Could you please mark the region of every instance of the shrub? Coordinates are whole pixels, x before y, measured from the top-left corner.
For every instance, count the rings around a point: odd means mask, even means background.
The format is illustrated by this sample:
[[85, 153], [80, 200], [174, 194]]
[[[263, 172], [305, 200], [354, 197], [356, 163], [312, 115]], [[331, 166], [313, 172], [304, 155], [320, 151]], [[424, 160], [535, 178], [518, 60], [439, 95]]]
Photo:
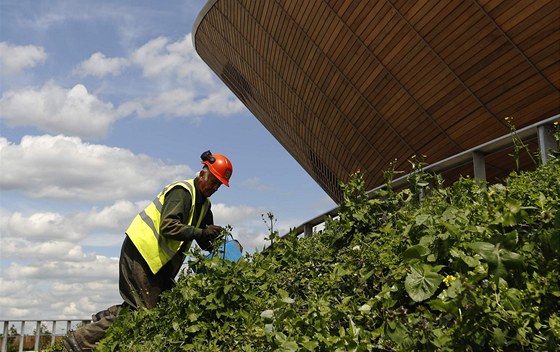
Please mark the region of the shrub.
[[404, 351], [504, 351], [555, 350], [560, 338], [560, 162], [556, 159], [532, 172], [512, 173], [503, 183], [490, 186], [464, 177], [449, 187], [443, 187], [439, 181], [429, 192], [425, 192], [430, 175], [419, 173], [414, 175], [414, 187], [398, 192], [389, 189], [377, 192], [372, 198], [365, 195], [363, 176], [358, 174], [343, 186], [344, 198], [338, 218], [327, 220], [324, 230], [304, 239], [291, 235], [276, 239], [270, 249], [247, 256], [236, 263], [220, 263], [219, 259], [205, 260], [200, 253], [192, 253], [198, 265], [207, 269], [204, 275], [184, 274], [179, 277], [177, 286], [163, 295], [161, 303], [154, 309], [126, 313], [121, 315], [97, 350], [156, 351], [357, 351], [385, 350]]

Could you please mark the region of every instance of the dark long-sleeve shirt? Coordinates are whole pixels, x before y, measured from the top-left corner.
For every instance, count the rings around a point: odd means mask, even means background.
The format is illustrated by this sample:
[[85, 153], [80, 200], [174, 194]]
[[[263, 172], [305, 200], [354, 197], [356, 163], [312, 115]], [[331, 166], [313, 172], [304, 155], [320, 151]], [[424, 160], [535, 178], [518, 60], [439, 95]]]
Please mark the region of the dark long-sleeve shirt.
[[[195, 240], [202, 249], [209, 250], [211, 246], [210, 239], [201, 239], [202, 231], [206, 226], [213, 224], [213, 215], [211, 209], [209, 208], [199, 227], [196, 227], [196, 222], [198, 221], [202, 207], [206, 199], [198, 190], [198, 180], [194, 179], [195, 188], [197, 193], [192, 226], [186, 225], [189, 215], [192, 202], [191, 194], [187, 190], [180, 186], [176, 186], [170, 191], [166, 195], [162, 210], [160, 224], [160, 235], [180, 241], [185, 241], [189, 242]], [[182, 247], [181, 251], [188, 249]]]

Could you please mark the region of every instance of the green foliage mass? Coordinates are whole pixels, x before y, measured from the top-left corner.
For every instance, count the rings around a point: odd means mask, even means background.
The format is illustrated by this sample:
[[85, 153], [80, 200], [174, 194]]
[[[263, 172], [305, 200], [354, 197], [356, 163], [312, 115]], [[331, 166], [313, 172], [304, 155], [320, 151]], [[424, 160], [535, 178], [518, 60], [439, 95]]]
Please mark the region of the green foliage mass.
[[[345, 196], [338, 218], [328, 220], [324, 229], [307, 238], [298, 238], [292, 235], [276, 239], [270, 248], [242, 259], [236, 263], [219, 263], [219, 259], [206, 260], [198, 253], [192, 254], [207, 273], [181, 275], [175, 288], [163, 295], [161, 303], [154, 309], [125, 313], [119, 317], [97, 349], [103, 351], [361, 351], [381, 350], [402, 351], [554, 351], [560, 340], [560, 162], [556, 159], [535, 171], [511, 174], [504, 183], [489, 186], [465, 177], [449, 187], [443, 187], [436, 177], [420, 172], [411, 176], [411, 188], [397, 192], [388, 188], [370, 197], [365, 194], [363, 176], [358, 174], [343, 186]], [[432, 183], [429, 193], [425, 186]]]

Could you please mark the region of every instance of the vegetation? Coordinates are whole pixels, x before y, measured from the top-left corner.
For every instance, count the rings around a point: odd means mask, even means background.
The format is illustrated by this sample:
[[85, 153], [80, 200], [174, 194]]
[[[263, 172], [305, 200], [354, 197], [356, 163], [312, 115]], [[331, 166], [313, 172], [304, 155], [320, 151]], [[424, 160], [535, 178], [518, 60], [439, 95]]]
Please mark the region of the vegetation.
[[[338, 218], [327, 220], [324, 230], [302, 239], [292, 234], [280, 239], [273, 229], [274, 216], [268, 213], [271, 247], [234, 263], [205, 258], [200, 252], [191, 253], [198, 267], [205, 269], [205, 274], [182, 273], [176, 287], [162, 296], [162, 301], [155, 309], [125, 312], [109, 330], [98, 351], [395, 351], [555, 351], [560, 339], [560, 161], [556, 152], [552, 161], [530, 172], [513, 172], [503, 183], [491, 185], [465, 177], [445, 188], [440, 177], [422, 171], [422, 163], [413, 161], [413, 172], [409, 177], [410, 188], [397, 192], [390, 187], [396, 170], [385, 171], [387, 188], [371, 196], [366, 195], [362, 176], [358, 173], [343, 187], [344, 197]], [[525, 148], [520, 143], [514, 157]], [[556, 124], [556, 140], [560, 138], [560, 130]]]
[[[490, 186], [465, 177], [446, 189], [436, 177], [417, 170], [410, 176], [411, 188], [396, 193], [389, 187], [371, 197], [365, 195], [363, 177], [358, 173], [344, 188], [344, 197], [338, 218], [327, 221], [324, 230], [305, 239], [290, 235], [275, 239], [270, 249], [233, 263], [205, 259], [201, 253], [192, 253], [198, 265], [207, 268], [205, 275], [185, 274], [180, 276], [177, 287], [163, 295], [161, 303], [155, 309], [124, 313], [111, 328], [97, 350], [102, 351], [297, 351], [368, 351], [373, 350], [474, 351], [545, 350], [554, 351], [560, 340], [560, 161], [556, 159], [532, 172], [512, 173], [504, 183]], [[427, 184], [432, 183], [431, 192], [426, 192]]]

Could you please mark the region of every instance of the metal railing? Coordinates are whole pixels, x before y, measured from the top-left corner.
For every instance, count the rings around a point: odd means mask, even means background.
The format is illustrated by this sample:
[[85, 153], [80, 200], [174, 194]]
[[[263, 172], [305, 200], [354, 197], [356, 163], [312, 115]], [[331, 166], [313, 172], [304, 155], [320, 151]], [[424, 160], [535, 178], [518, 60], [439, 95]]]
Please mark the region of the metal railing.
[[73, 331], [81, 325], [90, 323], [92, 319], [82, 319], [62, 320], [58, 319], [48, 320], [0, 320], [3, 326], [1, 338], [1, 352], [16, 351], [39, 351], [48, 346], [53, 346], [57, 340], [63, 339], [69, 332]]
[[[469, 162], [473, 162], [474, 177], [482, 179], [486, 179], [485, 171], [484, 156], [503, 150], [513, 145], [512, 134], [508, 134], [440, 161], [423, 167], [423, 170], [435, 173], [441, 173], [465, 164]], [[526, 140], [537, 136], [541, 161], [544, 163], [548, 161], [548, 151], [558, 149], [553, 135], [554, 131], [553, 123], [560, 121], [560, 114], [515, 131], [517, 136], [522, 140]], [[307, 236], [312, 234], [315, 227], [324, 223], [327, 217], [333, 218], [337, 216], [339, 211], [339, 206], [332, 209], [305, 222], [289, 232], [293, 234], [299, 235], [303, 234]], [[392, 180], [392, 187], [396, 189], [406, 186], [410, 174]], [[383, 184], [367, 192], [370, 196], [387, 186]]]

